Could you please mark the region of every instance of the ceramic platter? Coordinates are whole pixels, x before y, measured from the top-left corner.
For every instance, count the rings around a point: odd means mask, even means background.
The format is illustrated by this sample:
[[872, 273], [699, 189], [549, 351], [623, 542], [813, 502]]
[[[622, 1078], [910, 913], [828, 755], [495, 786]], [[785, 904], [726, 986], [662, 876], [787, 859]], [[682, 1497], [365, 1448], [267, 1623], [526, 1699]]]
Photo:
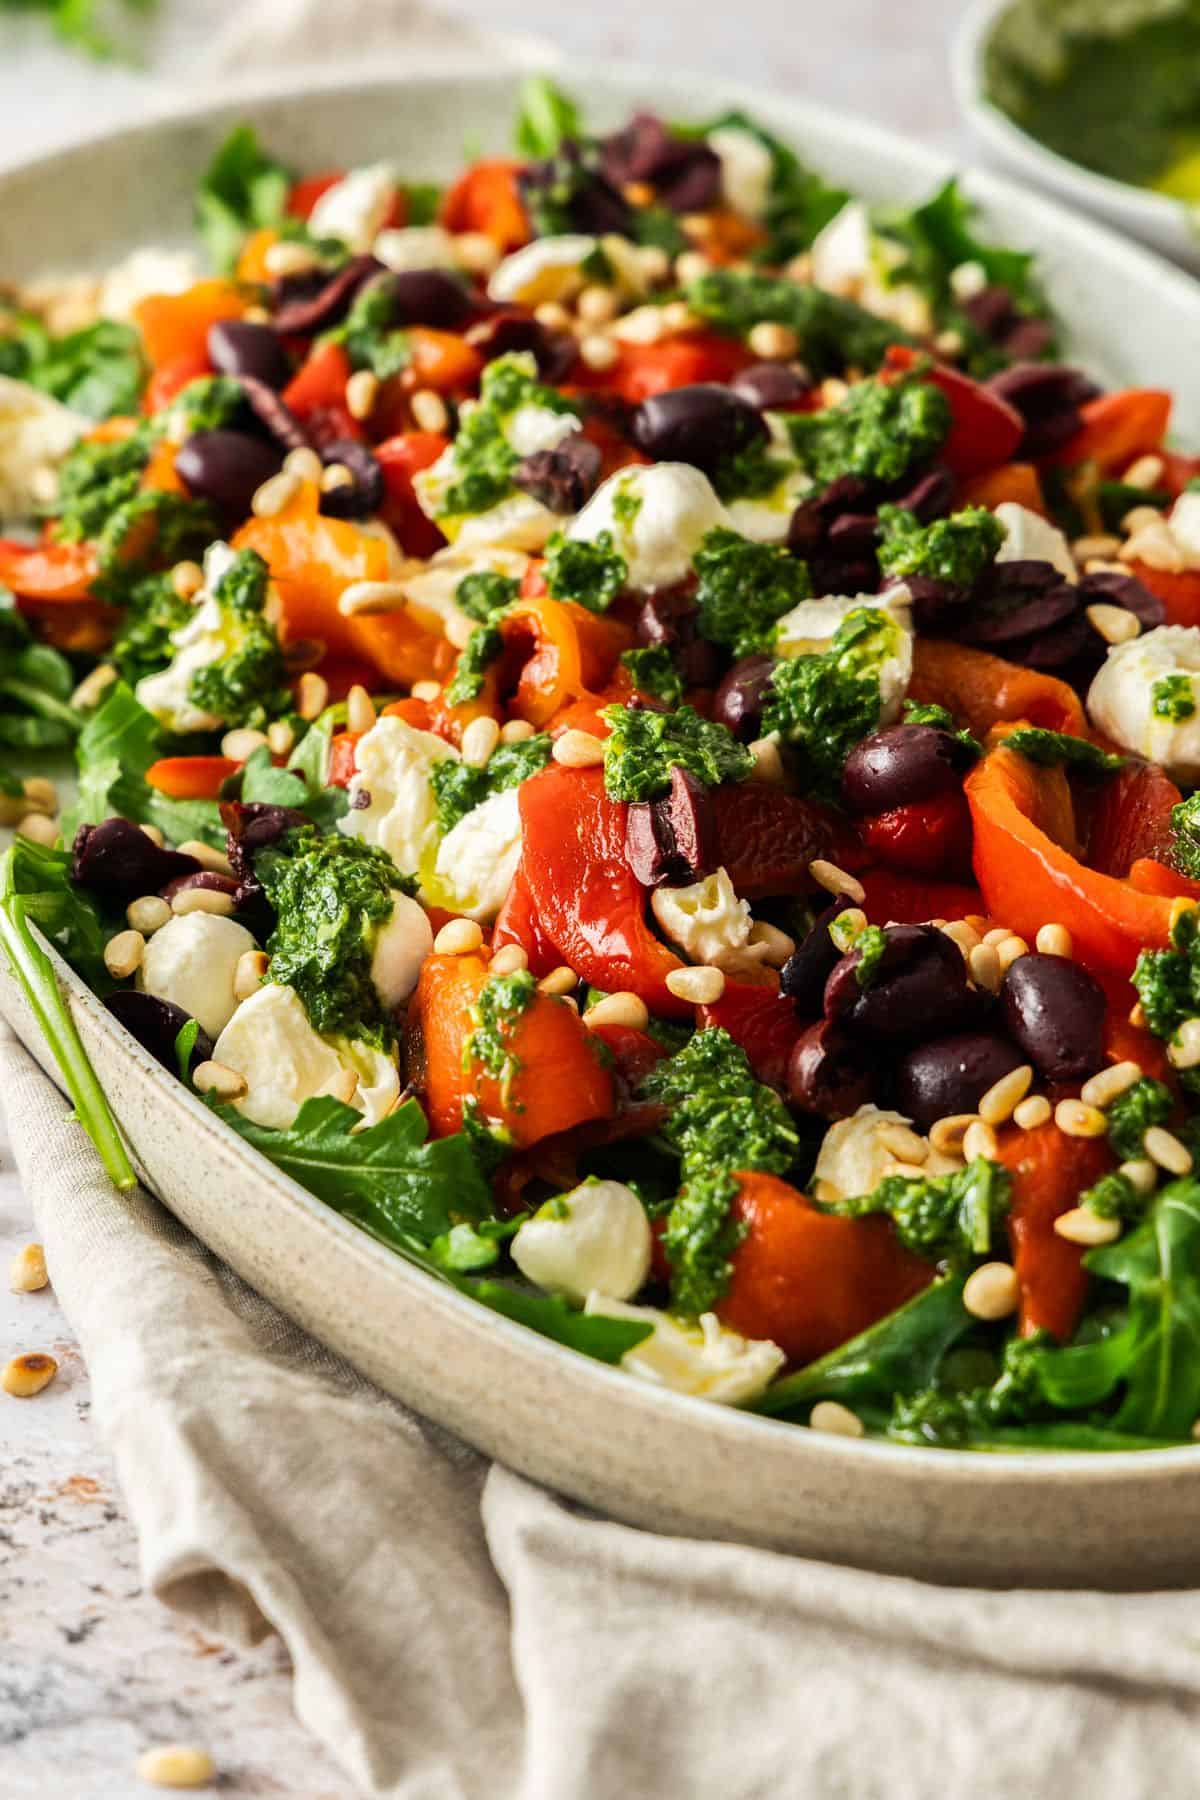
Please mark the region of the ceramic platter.
[[[260, 1291], [389, 1391], [518, 1470], [636, 1525], [739, 1541], [944, 1581], [1143, 1587], [1194, 1580], [1200, 1504], [1200, 1447], [1134, 1454], [966, 1454], [839, 1439], [670, 1394], [567, 1351], [476, 1305], [387, 1252], [260, 1159], [150, 1059], [62, 964], [63, 986], [83, 1039], [147, 1183], [186, 1225]], [[58, 152], [0, 175], [0, 271], [6, 279], [106, 265], [137, 245], [186, 240], [193, 183], [231, 124], [248, 117], [279, 156], [309, 169], [394, 158], [411, 178], [444, 178], [459, 166], [465, 138], [498, 148], [506, 144], [515, 94], [511, 76], [444, 71], [364, 84], [272, 91], [211, 103]], [[1110, 382], [1170, 387], [1178, 394], [1177, 431], [1200, 444], [1200, 285], [1105, 231], [998, 178], [970, 174], [965, 184], [995, 235], [1034, 250], [1077, 357]], [[940, 157], [862, 122], [716, 82], [567, 65], [557, 76], [586, 100], [590, 121], [607, 130], [638, 106], [685, 118], [745, 106], [838, 182], [873, 199], [914, 202], [950, 172]], [[12, 979], [0, 965], [0, 1009], [47, 1068], [50, 1057]]]

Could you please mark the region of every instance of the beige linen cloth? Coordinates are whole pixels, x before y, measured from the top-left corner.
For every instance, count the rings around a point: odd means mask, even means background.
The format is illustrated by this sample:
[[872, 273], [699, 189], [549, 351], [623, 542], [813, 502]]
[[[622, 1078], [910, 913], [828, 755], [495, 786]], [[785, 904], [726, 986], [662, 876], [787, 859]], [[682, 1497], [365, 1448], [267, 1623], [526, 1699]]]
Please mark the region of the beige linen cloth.
[[984, 1593], [933, 1587], [735, 1546], [655, 1536], [584, 1514], [484, 1458], [375, 1390], [221, 1266], [144, 1191], [118, 1197], [60, 1096], [0, 1026], [0, 1081], [19, 1170], [33, 1201], [56, 1292], [77, 1331], [93, 1380], [95, 1421], [111, 1451], [139, 1534], [146, 1584], [204, 1629], [243, 1641], [277, 1630], [292, 1655], [296, 1712], [365, 1793], [405, 1800], [870, 1800], [991, 1799], [1171, 1800], [1200, 1790], [1200, 1608], [1195, 1594]]

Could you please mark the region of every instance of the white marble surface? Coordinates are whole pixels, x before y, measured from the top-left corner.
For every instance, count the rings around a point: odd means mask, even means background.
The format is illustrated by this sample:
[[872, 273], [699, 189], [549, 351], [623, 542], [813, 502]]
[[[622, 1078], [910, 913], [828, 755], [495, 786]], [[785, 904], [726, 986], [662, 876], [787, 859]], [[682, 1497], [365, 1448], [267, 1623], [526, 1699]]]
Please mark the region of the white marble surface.
[[[41, 1396], [23, 1403], [0, 1393], [0, 1797], [4, 1800], [131, 1800], [148, 1792], [133, 1775], [137, 1752], [149, 1743], [175, 1739], [205, 1745], [219, 1764], [221, 1794], [339, 1800], [353, 1791], [290, 1714], [289, 1673], [275, 1643], [246, 1654], [206, 1639], [141, 1590], [136, 1541], [107, 1460], [90, 1427], [87, 1374], [53, 1294], [15, 1295], [0, 1281], [0, 1362], [25, 1349], [48, 1350], [60, 1363], [58, 1378]], [[945, 71], [945, 46], [961, 0], [841, 0], [836, 7], [817, 0], [663, 0], [598, 9], [562, 6], [561, 0], [452, 0], [447, 12], [488, 28], [543, 35], [572, 53], [674, 66], [684, 45], [689, 66], [778, 87], [870, 115], [950, 148], [962, 146]], [[0, 160], [9, 160], [97, 122], [122, 119], [163, 94], [163, 65], [177, 87], [186, 78], [190, 54], [238, 7], [232, 0], [162, 0], [167, 17], [153, 63], [145, 72], [82, 65], [52, 46], [40, 23], [0, 18]], [[0, 1275], [34, 1230], [0, 1127]]]

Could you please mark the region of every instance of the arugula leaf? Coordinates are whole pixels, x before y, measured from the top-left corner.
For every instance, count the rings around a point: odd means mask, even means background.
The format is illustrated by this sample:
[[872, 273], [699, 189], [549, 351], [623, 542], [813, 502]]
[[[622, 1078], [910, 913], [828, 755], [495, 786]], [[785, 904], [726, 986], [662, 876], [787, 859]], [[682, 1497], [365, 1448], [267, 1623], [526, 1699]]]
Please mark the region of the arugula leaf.
[[239, 798], [246, 804], [259, 803], [277, 805], [302, 812], [323, 831], [329, 831], [349, 808], [346, 789], [323, 785], [333, 723], [319, 721], [313, 725], [293, 752], [286, 767], [276, 767], [267, 746], [260, 746], [247, 760], [241, 773]]
[[232, 270], [244, 239], [252, 229], [279, 225], [285, 216], [291, 176], [283, 166], [264, 152], [252, 127], [245, 124], [235, 127], [218, 149], [201, 182], [195, 201], [196, 223], [215, 266], [222, 271]]
[[1082, 776], [1094, 778], [1109, 775], [1122, 769], [1129, 760], [1124, 756], [1106, 753], [1086, 739], [1038, 727], [1022, 726], [1004, 736], [1003, 746], [1020, 754], [1036, 765], [1046, 767], [1062, 766]]
[[123, 681], [110, 686], [102, 703], [85, 722], [76, 745], [79, 779], [77, 799], [62, 825], [68, 841], [83, 823], [96, 823], [116, 813], [136, 823], [155, 824], [172, 843], [196, 838], [223, 849], [226, 835], [216, 804], [206, 800], [173, 800], [148, 785], [145, 771], [164, 754], [164, 737], [156, 720], [141, 706]]
[[115, 414], [131, 414], [137, 412], [146, 372], [139, 334], [133, 326], [106, 318], [56, 339], [34, 315], [22, 313], [0, 342], [0, 372], [35, 386], [78, 413], [99, 421]]
[[54, 748], [71, 744], [79, 730], [82, 719], [68, 701], [74, 687], [74, 677], [67, 659], [50, 646], [36, 642], [26, 623], [14, 609], [3, 606], [4, 590], [0, 589], [0, 744], [23, 749]]
[[573, 100], [545, 76], [533, 74], [524, 80], [519, 91], [519, 109], [514, 129], [515, 146], [522, 155], [538, 159], [554, 156], [564, 138], [577, 139], [581, 136], [581, 120], [579, 110]]

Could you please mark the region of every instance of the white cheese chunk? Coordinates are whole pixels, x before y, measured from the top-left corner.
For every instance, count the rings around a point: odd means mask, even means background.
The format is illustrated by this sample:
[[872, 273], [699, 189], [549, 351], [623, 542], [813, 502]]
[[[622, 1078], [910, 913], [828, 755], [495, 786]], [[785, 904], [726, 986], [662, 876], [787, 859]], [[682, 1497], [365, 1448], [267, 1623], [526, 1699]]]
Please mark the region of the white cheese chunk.
[[1200, 569], [1200, 492], [1183, 492], [1175, 501], [1168, 518], [1170, 532], [1180, 552], [1186, 569]]
[[244, 1000], [219, 1036], [213, 1059], [243, 1076], [249, 1090], [235, 1105], [252, 1122], [275, 1129], [288, 1129], [305, 1100], [332, 1092], [341, 1095], [348, 1071], [357, 1081], [351, 1102], [363, 1115], [363, 1126], [376, 1122], [388, 1112], [400, 1093], [399, 1073], [393, 1058], [365, 1043], [326, 1038], [315, 1032], [296, 990], [282, 984], [268, 983]]
[[129, 321], [142, 300], [154, 295], [174, 295], [184, 292], [201, 279], [200, 262], [192, 250], [168, 250], [156, 247], [144, 247], [134, 251], [103, 278], [98, 305], [103, 316], [121, 321]]
[[997, 562], [1036, 560], [1051, 563], [1066, 580], [1075, 582], [1078, 571], [1067, 540], [1059, 529], [1039, 514], [1015, 502], [1003, 502], [994, 509], [994, 516], [1005, 529], [1005, 537], [996, 557]]
[[656, 1308], [625, 1304], [594, 1292], [587, 1297], [586, 1313], [651, 1325], [653, 1333], [624, 1354], [620, 1364], [627, 1372], [673, 1391], [726, 1404], [742, 1403], [762, 1393], [785, 1363], [785, 1353], [771, 1340], [748, 1340], [722, 1325], [714, 1313], [704, 1313], [695, 1327]]
[[567, 537], [579, 541], [595, 541], [604, 530], [612, 534], [615, 548], [628, 563], [628, 587], [645, 593], [685, 579], [703, 536], [716, 526], [731, 526], [731, 517], [701, 470], [684, 463], [664, 462], [621, 469], [602, 483], [567, 529]]
[[517, 787], [494, 794], [466, 814], [443, 838], [437, 850], [433, 875], [425, 883], [425, 892], [433, 902], [485, 923], [496, 917], [512, 883], [521, 854], [522, 836]]
[[646, 1281], [650, 1266], [652, 1238], [644, 1207], [632, 1189], [614, 1180], [592, 1179], [545, 1203], [516, 1233], [511, 1246], [514, 1261], [525, 1276], [543, 1290], [582, 1304], [593, 1291], [621, 1301], [633, 1297]]
[[[538, 551], [561, 525], [562, 519], [528, 493], [516, 489], [491, 507], [478, 513], [452, 514], [446, 511], [447, 496], [460, 474], [454, 444], [450, 444], [434, 464], [413, 476], [413, 489], [424, 514], [436, 522], [449, 543], [476, 549], [493, 544], [515, 550]], [[578, 419], [565, 414], [569, 430], [578, 429]], [[550, 409], [535, 408], [539, 413]]]
[[548, 302], [559, 302], [577, 292], [585, 282], [582, 266], [600, 247], [594, 235], [562, 234], [538, 238], [503, 258], [488, 281], [488, 297], [501, 304], [517, 304], [532, 308]]
[[725, 126], [709, 132], [706, 137], [707, 144], [717, 154], [720, 164], [722, 198], [728, 206], [750, 220], [760, 221], [766, 214], [774, 167], [772, 153], [759, 137], [741, 127]]
[[799, 603], [778, 621], [775, 650], [782, 657], [793, 657], [827, 651], [839, 627], [853, 611], [865, 609], [879, 616], [888, 625], [884, 645], [863, 656], [861, 672], [876, 674], [880, 684], [881, 706], [880, 724], [892, 723], [899, 715], [912, 677], [913, 649], [910, 594], [901, 583], [881, 594], [852, 597], [827, 596]]
[[573, 414], [565, 414], [531, 402], [516, 408], [506, 423], [506, 436], [513, 450], [521, 457], [530, 456], [540, 451], [553, 449], [565, 439], [579, 430], [579, 418]]
[[443, 739], [392, 716], [384, 716], [357, 742], [356, 769], [349, 786], [350, 808], [339, 822], [339, 830], [385, 849], [401, 873], [423, 875], [432, 868], [441, 834], [429, 776], [437, 762], [457, 758], [458, 752]]
[[823, 1203], [870, 1194], [897, 1160], [896, 1153], [885, 1145], [882, 1134], [898, 1127], [910, 1127], [910, 1121], [901, 1114], [868, 1104], [860, 1107], [854, 1115], [831, 1125], [822, 1142], [813, 1174], [814, 1189]]
[[442, 226], [430, 225], [386, 229], [378, 233], [372, 247], [374, 256], [393, 272], [408, 272], [434, 269], [453, 270], [459, 266], [454, 236]]
[[192, 616], [170, 636], [175, 655], [165, 669], [140, 679], [134, 690], [139, 703], [168, 729], [180, 733], [214, 730], [222, 724], [220, 717], [194, 704], [188, 694], [193, 675], [205, 668], [220, 663], [236, 650], [239, 637], [238, 620], [220, 606], [214, 592], [237, 554], [228, 543], [217, 541], [209, 547], [204, 560], [204, 587], [196, 597]]
[[658, 925], [671, 942], [692, 962], [734, 970], [765, 955], [766, 945], [750, 947], [750, 937], [753, 926], [749, 903], [737, 896], [725, 867], [720, 868], [700, 881], [680, 887], [662, 886], [652, 891], [650, 904]]
[[1200, 784], [1200, 627], [1162, 626], [1110, 649], [1088, 692], [1086, 709], [1094, 725], [1124, 749], [1161, 765], [1172, 778], [1187, 785]]
[[38, 471], [54, 471], [81, 436], [94, 424], [28, 383], [0, 375], [0, 522], [32, 517], [46, 496], [38, 492]]
[[397, 195], [399, 180], [395, 166], [388, 161], [353, 169], [319, 197], [309, 217], [308, 225], [313, 237], [338, 239], [354, 254], [369, 252], [383, 227]]
[[455, 608], [458, 585], [469, 575], [482, 572], [497, 573], [520, 582], [529, 567], [529, 557], [525, 554], [503, 546], [472, 546], [443, 548], [422, 565], [411, 565], [397, 577], [403, 584], [410, 612], [418, 624], [440, 634], [447, 618]]
[[215, 1039], [230, 1020], [238, 1004], [234, 989], [236, 969], [241, 955], [256, 948], [255, 939], [244, 926], [232, 919], [202, 912], [193, 912], [174, 916], [148, 939], [136, 981], [141, 990], [181, 1008]]
[[406, 894], [396, 893], [391, 916], [379, 929], [372, 949], [371, 978], [384, 1008], [393, 1009], [403, 1004], [415, 989], [423, 962], [432, 951], [433, 933], [429, 918], [418, 902]]
[[874, 231], [867, 206], [859, 201], [850, 201], [819, 231], [810, 249], [812, 278], [816, 285], [853, 298], [866, 309], [917, 335], [928, 335], [934, 323], [927, 297], [913, 284], [894, 280], [895, 272], [905, 258], [903, 247]]

